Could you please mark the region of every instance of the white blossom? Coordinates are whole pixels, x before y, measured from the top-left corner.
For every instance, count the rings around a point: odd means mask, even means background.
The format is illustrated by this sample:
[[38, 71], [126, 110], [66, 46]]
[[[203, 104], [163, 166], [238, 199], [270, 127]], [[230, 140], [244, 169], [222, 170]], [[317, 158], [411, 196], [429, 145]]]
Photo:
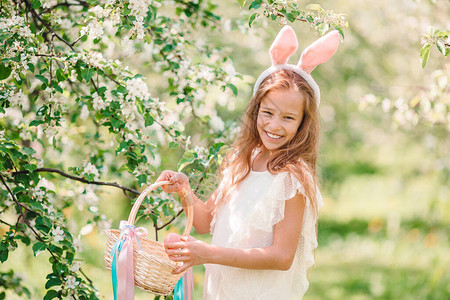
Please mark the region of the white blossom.
[[53, 6], [57, 4], [57, 0], [46, 0], [42, 1], [44, 2], [42, 5], [43, 8], [51, 8]]
[[141, 17], [137, 17], [135, 21], [133, 21], [134, 26], [133, 30], [136, 35], [137, 39], [141, 40], [142, 39], [144, 38], [145, 34], [144, 28], [143, 25], [144, 25], [143, 18]]
[[148, 92], [148, 88], [146, 83], [141, 80], [143, 79], [138, 78], [134, 78], [132, 79], [127, 81], [127, 85], [128, 95], [126, 96], [126, 100], [130, 100], [130, 99], [134, 101], [137, 98], [143, 99], [147, 99], [150, 95]]
[[91, 51], [87, 57], [88, 61], [92, 66], [97, 67], [102, 67], [101, 62], [105, 62], [103, 61], [105, 60], [101, 52], [95, 51]]
[[82, 227], [80, 231], [80, 235], [82, 235], [83, 236], [88, 234], [91, 233], [94, 228], [95, 227], [91, 224], [88, 224], [83, 227]]
[[224, 130], [225, 126], [225, 125], [223, 121], [220, 117], [216, 116], [212, 116], [210, 121], [209, 123], [212, 127], [214, 129], [218, 131], [220, 131]]
[[72, 264], [71, 271], [74, 272], [78, 272], [81, 266], [81, 262], [80, 261], [76, 261]]
[[9, 96], [8, 99], [11, 105], [18, 105], [22, 106], [23, 109], [28, 109], [29, 107], [28, 99], [24, 93], [19, 89], [17, 92], [11, 91]]
[[148, 11], [148, 8], [152, 1], [146, 0], [130, 0], [129, 2], [129, 6], [128, 6], [131, 10], [130, 14], [135, 16], [138, 17], [145, 17]]
[[384, 98], [386, 99], [383, 99], [382, 103], [381, 103], [383, 111], [385, 112], [389, 112], [389, 111], [391, 107], [391, 103], [390, 99]]
[[104, 9], [99, 5], [92, 7], [89, 9], [89, 12], [93, 13], [96, 17], [101, 18], [105, 16], [104, 13]]
[[88, 34], [89, 39], [93, 40], [98, 38], [102, 37], [103, 33], [103, 29], [102, 25], [97, 21], [99, 20], [94, 19], [93, 21], [86, 26], [83, 27], [80, 31], [80, 35], [82, 36]]
[[98, 180], [99, 178], [99, 172], [95, 165], [89, 162], [88, 162], [84, 164], [83, 169], [84, 169], [83, 173], [86, 174], [94, 174], [94, 180]]
[[38, 185], [37, 184], [36, 188], [44, 187], [46, 190], [55, 191], [56, 189], [55, 185], [51, 182], [44, 178], [40, 178]]
[[38, 202], [42, 201], [44, 196], [45, 196], [45, 190], [42, 189], [38, 186], [36, 187], [32, 190], [32, 194], [33, 198], [35, 198]]
[[56, 136], [55, 135], [59, 132], [59, 127], [57, 126], [51, 126], [51, 125], [47, 127], [44, 130], [45, 134], [48, 138], [52, 138]]
[[197, 146], [192, 150], [197, 153], [198, 157], [198, 159], [205, 160], [207, 158], [208, 154], [208, 150], [206, 148]]
[[77, 79], [77, 75], [78, 75], [76, 71], [77, 70], [71, 70], [70, 80], [73, 82], [75, 82]]
[[[121, 104], [121, 111], [123, 115], [129, 117], [130, 120], [134, 120], [135, 118], [134, 114], [132, 113], [135, 111], [135, 107], [133, 103], [131, 102], [125, 102]], [[126, 124], [131, 124], [126, 127], [134, 126], [132, 125], [136, 126], [136, 124], [132, 123], [128, 123]], [[134, 130], [136, 129], [135, 127]]]
[[89, 116], [89, 110], [87, 106], [88, 105], [83, 105], [80, 113], [80, 117], [82, 120], [86, 120]]
[[93, 107], [95, 110], [99, 110], [104, 109], [108, 107], [108, 103], [101, 98], [103, 97], [99, 96], [96, 92], [92, 94], [93, 100]]
[[73, 240], [73, 245], [75, 249], [77, 252], [81, 252], [82, 250], [82, 245], [81, 240], [79, 235], [78, 237]]
[[64, 231], [59, 227], [61, 226], [57, 226], [56, 228], [52, 230], [52, 233], [54, 237], [54, 241], [58, 243], [59, 242], [63, 240], [64, 240]]
[[[94, 188], [90, 185], [86, 187], [85, 192], [80, 195], [80, 198], [79, 198], [82, 203], [85, 203], [89, 205], [97, 205], [99, 199], [95, 192]], [[82, 205], [81, 208], [83, 207]]]
[[79, 284], [78, 280], [77, 282], [75, 276], [67, 276], [65, 280], [65, 284], [67, 289], [75, 289], [78, 284], [79, 286]]

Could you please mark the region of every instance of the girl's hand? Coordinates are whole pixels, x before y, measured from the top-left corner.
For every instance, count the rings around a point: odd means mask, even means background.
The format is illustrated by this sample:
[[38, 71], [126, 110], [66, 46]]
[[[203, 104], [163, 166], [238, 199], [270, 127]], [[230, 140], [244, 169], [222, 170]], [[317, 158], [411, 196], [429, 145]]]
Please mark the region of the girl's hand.
[[197, 265], [203, 264], [208, 262], [209, 252], [210, 245], [202, 241], [196, 239], [190, 236], [188, 237], [181, 236], [182, 241], [178, 242], [170, 243], [165, 243], [165, 251], [168, 255], [171, 260], [177, 262], [183, 262], [183, 265], [177, 269], [172, 272], [175, 274], [179, 274], [191, 267]]
[[164, 170], [160, 175], [156, 181], [156, 182], [163, 181], [170, 181], [171, 184], [165, 185], [162, 186], [162, 188], [165, 192], [170, 193], [179, 193], [182, 189], [184, 187], [189, 187], [189, 182], [188, 177], [184, 174], [179, 172], [175, 172], [170, 170]]

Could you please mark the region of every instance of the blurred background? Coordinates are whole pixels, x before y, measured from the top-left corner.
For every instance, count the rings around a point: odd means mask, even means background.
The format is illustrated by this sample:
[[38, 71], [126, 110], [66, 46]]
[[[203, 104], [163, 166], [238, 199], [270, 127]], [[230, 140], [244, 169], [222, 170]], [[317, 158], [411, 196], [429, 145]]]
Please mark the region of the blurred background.
[[[320, 213], [318, 237], [319, 247], [315, 252], [316, 264], [309, 272], [310, 288], [303, 299], [349, 299], [354, 300], [377, 299], [424, 299], [443, 300], [450, 299], [450, 251], [449, 234], [450, 216], [449, 191], [450, 147], [448, 116], [442, 123], [398, 114], [399, 106], [431, 93], [436, 79], [444, 95], [439, 99], [449, 106], [449, 62], [433, 47], [427, 66], [423, 68], [419, 57], [422, 35], [431, 26], [450, 28], [450, 1], [382, 1], [333, 0], [319, 3], [323, 8], [345, 13], [349, 26], [344, 32], [346, 37], [332, 60], [314, 70], [313, 75], [322, 92], [321, 114], [322, 136], [318, 163], [325, 206]], [[235, 1], [217, 1], [218, 11], [224, 17], [221, 22], [223, 33], [199, 32], [198, 41], [222, 45], [229, 55], [237, 72], [244, 76], [238, 83], [238, 97], [224, 95], [213, 88], [206, 92], [205, 105], [214, 108], [225, 122], [239, 119], [249, 101], [254, 80], [271, 63], [267, 50], [282, 24], [256, 23], [251, 30], [246, 23], [239, 22], [250, 12], [240, 9]], [[106, 236], [93, 228], [86, 228], [81, 239], [84, 246], [80, 256], [86, 260], [82, 268], [96, 284], [103, 299], [112, 299], [109, 271], [104, 268], [103, 254]], [[45, 278], [39, 278], [48, 257], [34, 258], [22, 248], [13, 253], [14, 258], [6, 262], [5, 269], [13, 268], [39, 291], [45, 284]], [[106, 187], [102, 189], [100, 208], [113, 221], [112, 228], [117, 228], [120, 219], [126, 219], [131, 207], [129, 202], [120, 191]], [[163, 82], [149, 74], [150, 62], [144, 57], [145, 53], [134, 50], [125, 59], [132, 70], [144, 75], [153, 95], [165, 87]], [[318, 37], [306, 25], [294, 23], [300, 45], [299, 52], [290, 59], [292, 64], [299, 59], [300, 51]], [[160, 169], [174, 169], [182, 154], [176, 150], [161, 149]], [[204, 267], [195, 266], [196, 299], [201, 299]], [[205, 143], [195, 132], [201, 124], [193, 122], [186, 125], [186, 130], [192, 137], [192, 145]], [[76, 222], [79, 212], [74, 208], [66, 208], [66, 214]], [[175, 232], [183, 230], [183, 216], [169, 230]], [[136, 299], [152, 299], [152, 295], [136, 290]], [[211, 237], [193, 235], [207, 242]], [[142, 220], [139, 225], [148, 226], [150, 222]], [[70, 182], [75, 187], [80, 183]]]

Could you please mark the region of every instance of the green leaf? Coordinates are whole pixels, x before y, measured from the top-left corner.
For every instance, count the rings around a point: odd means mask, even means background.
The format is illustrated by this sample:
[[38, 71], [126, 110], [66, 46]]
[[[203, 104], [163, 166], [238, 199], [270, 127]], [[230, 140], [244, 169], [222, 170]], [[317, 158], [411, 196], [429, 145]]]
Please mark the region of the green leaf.
[[236, 0], [237, 2], [241, 7], [242, 8], [243, 8], [246, 2], [246, 0]]
[[27, 154], [30, 155], [32, 155], [36, 153], [36, 152], [33, 148], [29, 147], [23, 147], [22, 151]]
[[291, 13], [289, 13], [286, 15], [287, 19], [291, 22], [294, 22], [295, 21], [297, 17], [296, 14], [289, 12]]
[[30, 127], [33, 126], [37, 126], [44, 123], [44, 121], [40, 120], [34, 120], [32, 121], [31, 121], [29, 125]]
[[62, 283], [61, 279], [53, 275], [52, 275], [48, 281], [46, 282], [45, 287], [46, 289], [50, 289], [49, 288], [57, 285], [61, 285]]
[[50, 300], [54, 298], [56, 298], [60, 295], [59, 294], [57, 291], [53, 290], [48, 290], [46, 294], [43, 299], [44, 300]]
[[[27, 170], [31, 172], [37, 169], [37, 165], [33, 164], [29, 163], [31, 164], [27, 164], [23, 166], [25, 170]], [[31, 155], [35, 153], [35, 152], [34, 149], [32, 149], [34, 152], [34, 153], [31, 154]]]
[[230, 83], [229, 83], [225, 85], [227, 86], [227, 87], [231, 89], [234, 95], [237, 96], [238, 92], [236, 86]]
[[127, 91], [126, 87], [125, 87], [121, 85], [120, 84], [117, 88], [117, 92], [120, 93], [126, 93]]
[[124, 5], [126, 6], [124, 7], [122, 15], [126, 16], [130, 14], [131, 13], [131, 9], [129, 9], [128, 5]]
[[152, 40], [152, 38], [150, 34], [146, 34], [144, 37], [145, 42], [148, 44], [150, 44]]
[[341, 28], [338, 26], [334, 26], [334, 29], [338, 30], [338, 31], [342, 37], [343, 38], [345, 38], [344, 33], [342, 29], [343, 28]]
[[439, 51], [440, 52], [445, 56], [446, 56], [446, 53], [445, 44], [442, 40], [438, 40], [436, 43], [437, 48]]
[[143, 174], [137, 176], [138, 181], [141, 186], [144, 184], [146, 184], [147, 180], [147, 175]]
[[183, 9], [180, 7], [176, 7], [176, 8], [175, 12], [177, 16], [179, 16], [183, 13]]
[[426, 65], [430, 55], [430, 49], [431, 45], [429, 44], [425, 44], [420, 51], [420, 57], [422, 61], [422, 67], [423, 69]]
[[60, 82], [61, 81], [65, 81], [68, 77], [63, 71], [62, 69], [58, 69], [56, 72], [56, 76], [58, 81]]
[[29, 237], [27, 236], [17, 235], [13, 238], [16, 239], [21, 240], [25, 245], [29, 245], [31, 241]]
[[42, 3], [38, 0], [33, 0], [32, 3], [32, 9], [36, 9], [40, 8], [41, 4]]
[[249, 27], [251, 27], [256, 18], [261, 14], [258, 13], [254, 13], [254, 15], [253, 13], [249, 19]]
[[83, 79], [84, 79], [87, 81], [85, 82], [89, 82], [95, 73], [95, 69], [89, 68], [87, 68], [83, 70], [81, 74]]
[[38, 216], [36, 219], [35, 225], [36, 229], [40, 230], [44, 232], [48, 233], [52, 227], [52, 223], [48, 217]]
[[249, 7], [249, 10], [254, 9], [256, 10], [257, 9], [261, 7], [262, 1], [260, 0], [256, 0], [252, 2]]
[[29, 69], [29, 71], [33, 73], [35, 71], [35, 67], [32, 63], [28, 63], [27, 65]]
[[178, 143], [177, 143], [173, 141], [169, 143], [169, 149], [174, 149], [178, 148], [179, 144], [178, 146]]
[[63, 89], [55, 82], [52, 86], [56, 91], [62, 94], [63, 93]]
[[32, 248], [34, 253], [34, 256], [40, 255], [38, 254], [43, 251], [47, 248], [47, 245], [44, 243], [42, 242], [38, 242], [34, 244]]
[[154, 119], [150, 114], [146, 113], [145, 115], [144, 113], [145, 126], [147, 126], [145, 127], [150, 126], [154, 123]]
[[49, 84], [47, 83], [49, 82], [47, 78], [41, 75], [35, 75], [35, 78], [39, 80], [45, 84]]
[[125, 123], [121, 120], [115, 118], [111, 118], [111, 123], [112, 127], [117, 128], [119, 129], [124, 127]]
[[0, 262], [5, 262], [8, 258], [9, 253], [8, 246], [9, 244], [5, 242], [3, 242], [1, 243], [0, 254]]
[[450, 30], [444, 30], [437, 32], [435, 36], [439, 38], [443, 38], [449, 36], [450, 34]]
[[10, 76], [12, 69], [8, 67], [3, 64], [0, 64], [0, 80], [2, 80], [6, 79]]

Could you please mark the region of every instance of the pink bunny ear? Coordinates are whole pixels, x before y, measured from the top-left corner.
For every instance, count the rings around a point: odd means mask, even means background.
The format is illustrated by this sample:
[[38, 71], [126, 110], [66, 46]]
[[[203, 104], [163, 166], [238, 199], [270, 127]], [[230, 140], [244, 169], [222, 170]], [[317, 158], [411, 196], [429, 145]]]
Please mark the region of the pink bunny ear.
[[272, 63], [273, 66], [286, 64], [290, 56], [297, 50], [298, 44], [296, 36], [294, 31], [291, 26], [285, 25], [280, 31], [276, 37], [270, 48], [269, 52], [271, 57]]
[[337, 30], [333, 30], [324, 36], [320, 38], [314, 42], [304, 50], [299, 61], [298, 66], [302, 69], [309, 74], [313, 71], [315, 67], [329, 60], [336, 52], [339, 46], [340, 40], [340, 35]]

